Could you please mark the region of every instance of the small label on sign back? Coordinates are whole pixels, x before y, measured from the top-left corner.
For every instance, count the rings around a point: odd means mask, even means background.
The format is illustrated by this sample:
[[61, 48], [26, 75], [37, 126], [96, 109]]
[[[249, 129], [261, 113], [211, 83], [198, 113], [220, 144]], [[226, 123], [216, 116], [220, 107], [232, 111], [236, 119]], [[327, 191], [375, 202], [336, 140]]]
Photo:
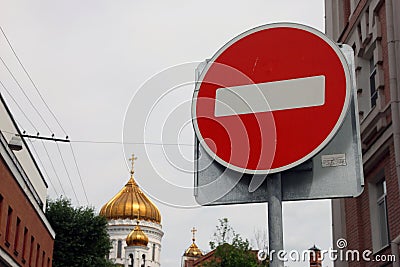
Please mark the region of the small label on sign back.
[[346, 161], [346, 157], [345, 154], [334, 154], [330, 155], [322, 155], [321, 158], [322, 167], [330, 167], [345, 166], [347, 165]]

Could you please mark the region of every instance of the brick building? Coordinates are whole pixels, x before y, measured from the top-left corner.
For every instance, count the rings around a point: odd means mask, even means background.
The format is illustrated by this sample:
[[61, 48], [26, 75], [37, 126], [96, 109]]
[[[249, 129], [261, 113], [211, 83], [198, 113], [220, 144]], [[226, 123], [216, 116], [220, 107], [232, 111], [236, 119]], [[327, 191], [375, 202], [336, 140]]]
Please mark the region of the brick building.
[[16, 134], [21, 134], [16, 125], [15, 121], [2, 96], [0, 94], [0, 213], [0, 267], [28, 266], [31, 267], [50, 267], [52, 263], [53, 247], [55, 234], [48, 222], [45, 216], [44, 211], [46, 203], [47, 185], [25, 141], [17, 137]]
[[[361, 131], [365, 185], [364, 191], [359, 197], [351, 199], [340, 199], [332, 201], [333, 226], [333, 238], [335, 244], [338, 238], [345, 238], [347, 242], [347, 249], [370, 250], [376, 255], [391, 254], [399, 254], [400, 228], [400, 119], [400, 48], [399, 44], [400, 36], [400, 0], [325, 0], [326, 18], [326, 32], [335, 42], [348, 44], [354, 48], [355, 57], [357, 93]], [[336, 261], [335, 266], [381, 266], [388, 265], [399, 266], [399, 262], [356, 262]]]

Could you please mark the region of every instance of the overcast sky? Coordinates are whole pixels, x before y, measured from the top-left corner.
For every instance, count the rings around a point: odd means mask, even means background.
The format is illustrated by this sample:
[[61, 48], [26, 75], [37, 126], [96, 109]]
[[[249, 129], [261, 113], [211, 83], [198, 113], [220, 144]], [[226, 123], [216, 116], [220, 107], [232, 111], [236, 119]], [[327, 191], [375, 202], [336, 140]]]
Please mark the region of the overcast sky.
[[[220, 218], [227, 217], [237, 232], [251, 240], [255, 231], [266, 229], [266, 204], [213, 207], [198, 207], [191, 193], [192, 182], [193, 132], [190, 122], [190, 103], [193, 90], [192, 84], [162, 91], [155, 88], [150, 91], [152, 81], [184, 65], [183, 79], [194, 79], [194, 68], [198, 63], [212, 56], [218, 49], [235, 36], [256, 26], [274, 22], [295, 22], [305, 24], [324, 31], [324, 0], [238, 1], [97, 1], [58, 0], [38, 1], [0, 0], [0, 24], [47, 103], [55, 114], [71, 140], [88, 200], [88, 204], [68, 145], [59, 143], [68, 171], [67, 175], [55, 144], [51, 142], [46, 144], [55, 172], [40, 141], [33, 143], [39, 155], [49, 184], [49, 195], [53, 198], [65, 193], [76, 204], [93, 205], [98, 211], [130, 178], [125, 156], [134, 152], [138, 158], [135, 174], [140, 185], [153, 199], [161, 211], [164, 233], [161, 261], [163, 267], [179, 267], [181, 254], [191, 243], [191, 229], [194, 225], [198, 230], [197, 243], [205, 252], [209, 250], [208, 243]], [[284, 248], [303, 250], [315, 245], [327, 250], [331, 244], [331, 213], [329, 200], [284, 203]], [[44, 124], [1, 64], [0, 77], [42, 136], [54, 135], [64, 139], [65, 135], [48, 111], [16, 60], [2, 35], [0, 35], [0, 54], [50, 128]], [[22, 128], [30, 134], [37, 134], [35, 130], [23, 116], [4, 89], [0, 88], [11, 107]], [[186, 188], [179, 194], [161, 185], [161, 181], [167, 181], [177, 188]], [[138, 144], [124, 145], [117, 144], [123, 140], [131, 142], [158, 144], [148, 145]], [[161, 146], [157, 143], [178, 143], [183, 146]], [[152, 106], [151, 112], [141, 109], [141, 104]], [[305, 266], [309, 263], [287, 263], [288, 266]], [[80, 141], [104, 141], [117, 143], [93, 143]], [[323, 265], [332, 265], [326, 260]]]

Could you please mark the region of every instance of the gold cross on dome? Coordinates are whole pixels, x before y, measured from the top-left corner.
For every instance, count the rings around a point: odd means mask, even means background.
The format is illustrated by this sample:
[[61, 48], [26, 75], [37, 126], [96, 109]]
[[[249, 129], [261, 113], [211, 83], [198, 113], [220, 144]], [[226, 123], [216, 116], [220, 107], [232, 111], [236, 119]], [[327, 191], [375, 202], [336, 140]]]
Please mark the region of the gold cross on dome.
[[195, 241], [195, 234], [197, 231], [197, 230], [194, 226], [191, 230], [191, 231], [193, 235], [193, 236], [192, 240]]
[[132, 152], [132, 155], [130, 159], [129, 158], [129, 162], [130, 160], [132, 165], [131, 166], [131, 170], [130, 172], [132, 176], [134, 173], [134, 161], [137, 160], [137, 156], [136, 158], [135, 156]]

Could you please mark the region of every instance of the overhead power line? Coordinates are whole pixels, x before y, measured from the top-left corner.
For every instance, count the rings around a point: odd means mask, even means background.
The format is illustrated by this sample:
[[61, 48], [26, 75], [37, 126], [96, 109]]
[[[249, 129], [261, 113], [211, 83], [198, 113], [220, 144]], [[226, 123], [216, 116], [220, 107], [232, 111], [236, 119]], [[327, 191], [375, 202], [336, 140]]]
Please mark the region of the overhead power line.
[[[38, 129], [36, 128], [32, 122], [25, 113], [21, 107], [9, 91], [5, 86], [1, 80], [0, 79], [0, 83], [1, 85], [7, 93], [12, 100], [16, 105], [17, 107], [22, 113], [25, 118], [37, 133], [38, 133]], [[21, 123], [20, 126], [22, 126]]]
[[25, 73], [35, 89], [39, 96], [42, 101], [60, 128], [64, 133], [66, 136], [67, 134], [66, 132], [57, 118], [44, 99], [38, 88], [33, 80], [25, 67], [18, 56], [12, 45], [4, 31], [2, 27], [0, 25], [0, 29], [8, 44], [14, 55]]
[[193, 147], [194, 145], [195, 144], [181, 143], [172, 143], [152, 142], [133, 142], [113, 141], [105, 141], [87, 140], [70, 140], [71, 143], [80, 143], [99, 144], [118, 144], [125, 145], [123, 144], [129, 145], [127, 144], [140, 145], [148, 145], [167, 146], [189, 146]]
[[50, 161], [51, 166], [54, 173], [59, 183], [61, 188], [64, 195], [65, 197], [66, 195], [66, 194], [61, 182], [60, 177], [59, 177], [57, 172], [55, 168], [52, 160], [45, 145], [43, 141], [41, 141], [42, 145], [43, 145], [44, 149], [49, 161]]
[[21, 137], [25, 137], [31, 139], [39, 139], [52, 141], [59, 142], [68, 142], [69, 144], [70, 140], [66, 139], [54, 138], [54, 134], [50, 137], [40, 136], [39, 134], [35, 136], [26, 134], [22, 134]]
[[29, 143], [30, 143], [32, 148], [38, 159], [43, 169], [43, 170], [47, 177], [47, 179], [50, 183], [58, 198], [60, 196], [57, 190], [52, 181], [52, 180], [48, 174], [46, 168], [41, 159], [39, 156], [39, 155], [33, 143], [30, 139], [28, 139]]
[[[52, 141], [58, 141], [72, 143], [79, 143], [100, 144], [116, 144], [121, 145], [125, 144], [146, 145], [167, 146], [189, 146], [193, 148], [194, 144], [182, 143], [173, 143], [151, 142], [130, 142], [114, 141], [100, 140], [102, 141], [92, 140], [79, 140], [61, 139], [50, 137], [36, 136], [24, 134], [23, 133], [22, 137]], [[10, 134], [14, 134], [14, 133], [3, 130], [0, 129], [0, 131], [2, 131]]]
[[1, 56], [0, 55], [0, 59], [10, 75], [18, 86], [21, 91], [28, 101], [33, 108], [39, 116], [47, 128], [50, 132], [51, 133], [53, 133], [50, 127], [44, 119], [43, 117], [36, 107], [35, 107], [30, 99], [23, 89], [21, 85], [16, 78], [9, 68], [7, 64], [5, 62]]
[[82, 177], [80, 171], [79, 167], [78, 166], [75, 154], [71, 143], [69, 143], [72, 155], [73, 155], [74, 162], [77, 170], [80, 181], [83, 189], [87, 204], [89, 204], [89, 202], [87, 194], [84, 186]]
[[[29, 142], [40, 163], [45, 174], [47, 178], [54, 190], [57, 196], [59, 196], [59, 194], [52, 181], [49, 175], [48, 174], [45, 166], [41, 160], [37, 151], [33, 143], [29, 138], [28, 140]], [[12, 96], [13, 95], [9, 94], [12, 99], [21, 111], [22, 113], [23, 111], [19, 106], [18, 104]], [[22, 129], [23, 129], [22, 125], [15, 117], [15, 121], [18, 126]], [[10, 134], [15, 134], [15, 133], [7, 131], [1, 130], [3, 132]], [[0, 80], [0, 83], [7, 92], [8, 93], [9, 93], [7, 89], [6, 89], [4, 85]], [[30, 122], [29, 120], [24, 113], [23, 113], [28, 121]]]
[[56, 143], [57, 148], [63, 165], [69, 181], [73, 192], [75, 197], [78, 204], [79, 205], [80, 205], [79, 200], [78, 198], [74, 187], [69, 173], [63, 157], [60, 149], [58, 143]]
[[[11, 71], [4, 60], [0, 56], [0, 58], [7, 70], [22, 92], [27, 99], [30, 104], [39, 116], [45, 125], [52, 135], [51, 137], [47, 137], [39, 136], [38, 130], [34, 126], [32, 122], [28, 120], [32, 125], [37, 132], [37, 136], [31, 135], [27, 135], [23, 134], [22, 137], [38, 139], [56, 141], [57, 148], [63, 164], [78, 204], [79, 204], [79, 199], [78, 199], [68, 171], [62, 154], [57, 142], [69, 142], [67, 134], [65, 130], [62, 126], [60, 122], [45, 100], [36, 84], [33, 80], [27, 69], [22, 62], [11, 43], [2, 27], [0, 25], [0, 29], [7, 43], [18, 62], [21, 67], [36, 91], [38, 95], [50, 114], [54, 119], [61, 130], [62, 130], [66, 137], [66, 139], [54, 138], [54, 133], [50, 127], [36, 107], [35, 107], [30, 99], [23, 89], [21, 85]], [[70, 145], [72, 154], [77, 170], [85, 196], [86, 200], [89, 204], [87, 195], [80, 172], [71, 144]], [[62, 185], [57, 173], [56, 173], [55, 169], [45, 145], [42, 140], [42, 142], [53, 169], [62, 188]], [[65, 192], [63, 188], [62, 189], [65, 195]]]

